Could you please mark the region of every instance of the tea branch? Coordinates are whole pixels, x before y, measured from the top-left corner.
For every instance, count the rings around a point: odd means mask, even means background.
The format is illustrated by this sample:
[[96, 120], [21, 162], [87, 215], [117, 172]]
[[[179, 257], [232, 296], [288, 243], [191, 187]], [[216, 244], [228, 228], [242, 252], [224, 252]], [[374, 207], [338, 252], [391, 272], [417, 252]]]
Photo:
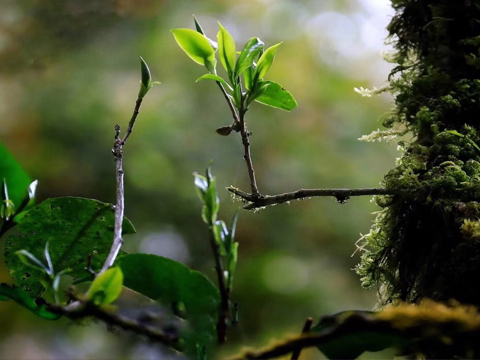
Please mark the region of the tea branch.
[[338, 202], [343, 203], [353, 196], [389, 195], [395, 195], [396, 192], [383, 188], [372, 188], [320, 189], [302, 189], [292, 192], [275, 195], [257, 195], [245, 192], [234, 187], [231, 186], [226, 189], [236, 196], [240, 197], [244, 202], [248, 203], [243, 209], [252, 210], [264, 207], [289, 202], [295, 200], [301, 200], [316, 197], [334, 197]]

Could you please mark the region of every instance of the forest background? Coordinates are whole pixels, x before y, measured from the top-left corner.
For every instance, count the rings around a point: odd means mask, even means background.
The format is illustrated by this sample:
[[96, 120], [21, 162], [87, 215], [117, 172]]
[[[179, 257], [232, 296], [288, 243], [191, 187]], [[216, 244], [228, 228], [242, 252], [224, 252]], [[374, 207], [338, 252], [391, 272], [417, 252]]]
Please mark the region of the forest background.
[[[393, 12], [388, 0], [326, 1], [249, 0], [241, 1], [207, 1], [119, 0], [108, 2], [92, 0], [0, 0], [0, 142], [5, 144], [33, 178], [39, 180], [38, 201], [55, 196], [81, 196], [114, 203], [115, 177], [111, 151], [114, 123], [127, 123], [138, 89], [138, 57], [143, 55], [156, 79], [162, 82], [145, 100], [134, 133], [125, 152], [126, 216], [136, 225], [137, 234], [126, 237], [125, 251], [151, 253], [173, 258], [214, 277], [207, 232], [200, 216], [201, 205], [194, 190], [192, 171], [203, 171], [210, 159], [218, 181], [222, 218], [230, 218], [240, 203], [231, 201], [225, 188], [230, 185], [248, 189], [248, 176], [243, 165], [241, 140], [237, 137], [220, 138], [213, 130], [230, 123], [229, 110], [213, 83], [193, 81], [204, 72], [190, 61], [177, 46], [169, 29], [194, 26], [191, 15], [195, 14], [210, 37], [215, 37], [218, 19], [241, 45], [251, 36], [258, 36], [269, 46], [283, 40], [269, 76], [285, 86], [296, 98], [300, 106], [290, 113], [256, 105], [250, 116], [252, 150], [260, 191], [269, 195], [303, 188], [374, 187], [394, 164], [397, 153], [394, 144], [357, 142], [358, 137], [377, 129], [392, 106], [389, 94], [364, 99], [352, 89], [384, 85], [392, 66], [383, 60], [385, 28]], [[352, 270], [359, 260], [355, 244], [361, 233], [368, 233], [376, 206], [365, 196], [340, 205], [333, 199], [324, 198], [273, 207], [257, 214], [241, 211], [236, 238], [240, 244], [233, 300], [240, 304], [240, 324], [231, 334], [225, 353], [233, 353], [241, 344], [258, 347], [276, 337], [299, 332], [305, 319], [348, 309], [373, 309], [376, 293], [362, 289], [357, 275]], [[0, 357], [14, 359], [51, 359], [158, 358], [161, 350], [130, 335], [116, 335], [103, 330], [104, 325], [72, 326], [66, 319], [53, 323], [35, 317], [12, 302], [0, 303]], [[8, 282], [10, 277], [2, 260], [0, 282]], [[305, 358], [319, 358], [318, 350], [304, 352]]]

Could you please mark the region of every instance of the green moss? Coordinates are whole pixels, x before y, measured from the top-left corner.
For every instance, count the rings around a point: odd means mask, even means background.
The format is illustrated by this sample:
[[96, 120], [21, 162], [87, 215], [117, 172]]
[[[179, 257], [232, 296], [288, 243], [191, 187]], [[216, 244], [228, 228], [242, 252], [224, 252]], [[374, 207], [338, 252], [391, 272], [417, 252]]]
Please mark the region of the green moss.
[[413, 302], [426, 298], [444, 301], [452, 298], [480, 306], [480, 293], [476, 289], [480, 271], [480, 200], [480, 33], [480, 0], [392, 0], [396, 12], [388, 28], [397, 53], [391, 57], [396, 66], [390, 75], [390, 90], [395, 96], [395, 112], [384, 123], [385, 127], [404, 126], [413, 136], [412, 142], [399, 144], [405, 152], [394, 168], [384, 178], [383, 185], [399, 195], [375, 197], [377, 204], [382, 207], [370, 232], [361, 239], [360, 246], [364, 251], [357, 270], [365, 287], [378, 287], [383, 304], [398, 300]]

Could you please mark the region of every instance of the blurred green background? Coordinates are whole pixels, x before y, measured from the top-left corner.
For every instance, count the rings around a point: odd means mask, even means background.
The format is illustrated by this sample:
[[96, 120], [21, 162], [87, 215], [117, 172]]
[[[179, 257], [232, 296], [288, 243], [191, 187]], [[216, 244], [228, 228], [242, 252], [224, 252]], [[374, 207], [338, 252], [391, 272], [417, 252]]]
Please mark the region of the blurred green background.
[[[200, 216], [201, 206], [194, 189], [192, 171], [203, 171], [211, 159], [220, 190], [220, 218], [229, 220], [240, 203], [232, 201], [225, 187], [232, 185], [248, 191], [248, 176], [242, 156], [242, 145], [237, 133], [225, 138], [215, 134], [214, 129], [231, 123], [229, 110], [214, 82], [194, 82], [205, 70], [190, 60], [175, 43], [170, 28], [193, 27], [192, 14], [196, 15], [208, 35], [215, 39], [218, 19], [231, 32], [240, 48], [250, 36], [258, 36], [269, 46], [283, 40], [267, 78], [283, 84], [296, 98], [300, 106], [290, 113], [254, 104], [248, 116], [254, 164], [261, 193], [271, 194], [317, 187], [376, 187], [398, 155], [393, 144], [358, 142], [357, 138], [381, 127], [381, 120], [393, 105], [388, 94], [366, 99], [352, 91], [354, 87], [384, 86], [391, 65], [382, 60], [381, 51], [390, 49], [382, 43], [387, 34], [385, 27], [393, 13], [388, 0], [262, 0], [226, 1], [108, 0], [0, 0], [0, 141], [5, 144], [34, 179], [39, 179], [39, 200], [59, 196], [79, 196], [115, 202], [115, 173], [111, 151], [115, 122], [126, 128], [139, 89], [139, 55], [144, 57], [161, 86], [153, 88], [144, 101], [137, 124], [125, 150], [126, 215], [135, 224], [138, 234], [126, 238], [126, 251], [154, 253], [179, 260], [215, 279], [207, 232]], [[241, 211], [237, 236], [240, 246], [233, 300], [240, 303], [240, 322], [221, 354], [232, 354], [243, 346], [263, 346], [273, 339], [300, 332], [304, 319], [349, 309], [373, 309], [376, 291], [364, 291], [353, 269], [359, 259], [355, 244], [361, 233], [368, 232], [376, 207], [368, 197], [351, 199], [345, 206], [328, 197], [273, 207], [258, 213]], [[0, 359], [137, 359], [176, 358], [134, 336], [108, 333], [102, 324], [72, 327], [66, 319], [55, 323], [36, 318], [13, 303], [0, 303]], [[11, 282], [2, 261], [0, 281]], [[303, 358], [322, 358], [317, 351], [305, 351]]]

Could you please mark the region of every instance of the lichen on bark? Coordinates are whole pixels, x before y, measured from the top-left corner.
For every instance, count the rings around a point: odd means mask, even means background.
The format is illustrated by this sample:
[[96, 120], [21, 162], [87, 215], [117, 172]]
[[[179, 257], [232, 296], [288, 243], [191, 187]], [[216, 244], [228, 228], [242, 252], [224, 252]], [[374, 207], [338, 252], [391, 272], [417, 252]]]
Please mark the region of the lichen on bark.
[[452, 299], [480, 306], [480, 293], [477, 289], [480, 276], [480, 0], [392, 0], [396, 12], [388, 27], [395, 51], [390, 60], [396, 64], [389, 77], [389, 89], [395, 96], [395, 108], [391, 116], [384, 121], [384, 127], [406, 130], [412, 136], [398, 143], [403, 152], [396, 165], [384, 178], [383, 185], [398, 196], [376, 196], [376, 202], [382, 209], [377, 215], [370, 232], [362, 238], [363, 255], [357, 270], [365, 287], [378, 287], [382, 305], [397, 300], [417, 303], [426, 297], [440, 302]]

